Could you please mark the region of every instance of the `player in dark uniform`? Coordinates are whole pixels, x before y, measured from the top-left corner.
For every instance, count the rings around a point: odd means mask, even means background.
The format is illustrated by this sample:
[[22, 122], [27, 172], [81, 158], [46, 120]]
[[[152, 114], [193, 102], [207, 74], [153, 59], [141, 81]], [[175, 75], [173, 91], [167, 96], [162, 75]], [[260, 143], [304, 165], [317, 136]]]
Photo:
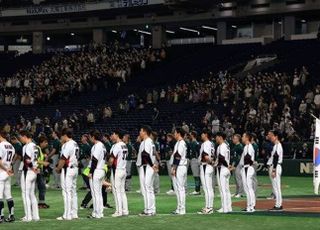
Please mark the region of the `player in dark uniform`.
[[127, 146], [128, 150], [127, 159], [126, 157], [127, 162], [126, 167], [126, 174], [127, 172], [125, 186], [125, 191], [131, 191], [132, 172], [132, 159], [134, 154], [136, 154], [136, 152], [132, 145], [130, 140], [130, 136], [129, 134], [125, 134], [123, 140], [123, 141]]
[[170, 132], [168, 135], [167, 133], [167, 138], [166, 155], [166, 161], [168, 173], [169, 176], [171, 181], [171, 189], [168, 191], [167, 192], [168, 195], [174, 195], [175, 193], [173, 186], [171, 175], [171, 166], [173, 163], [173, 159], [171, 159], [171, 155], [172, 156], [175, 144], [176, 143], [172, 134]]
[[242, 177], [241, 171], [243, 166], [240, 163], [239, 165], [240, 160], [243, 150], [243, 146], [241, 143], [241, 136], [238, 134], [234, 134], [232, 140], [231, 156], [231, 160], [234, 170], [234, 176], [236, 184], [236, 191], [234, 195], [233, 196], [237, 198], [239, 198], [243, 196], [244, 194], [244, 190], [243, 186]]
[[20, 182], [21, 172], [19, 169], [21, 163], [22, 155], [22, 147], [23, 147], [21, 143], [16, 136], [12, 136], [11, 138], [11, 142], [15, 150], [15, 154], [13, 162], [13, 171], [14, 169], [15, 179], [16, 181], [14, 185], [16, 186], [20, 186]]
[[190, 133], [188, 145], [188, 159], [190, 159], [190, 164], [191, 168], [195, 183], [195, 190], [189, 195], [200, 195], [200, 185], [201, 187], [200, 178], [200, 166], [198, 158], [199, 158], [200, 147], [200, 143], [197, 140], [197, 133], [194, 131]]

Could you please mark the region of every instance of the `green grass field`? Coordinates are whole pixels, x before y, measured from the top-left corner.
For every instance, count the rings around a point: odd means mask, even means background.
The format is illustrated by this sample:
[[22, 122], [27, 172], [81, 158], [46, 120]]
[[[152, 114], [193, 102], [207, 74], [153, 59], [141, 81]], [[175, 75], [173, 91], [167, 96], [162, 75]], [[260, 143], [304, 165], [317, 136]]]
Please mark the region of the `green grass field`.
[[[236, 230], [269, 229], [276, 230], [288, 229], [292, 230], [297, 229], [304, 229], [309, 230], [316, 229], [320, 229], [320, 215], [287, 215], [279, 213], [275, 214], [269, 214], [265, 212], [257, 212], [253, 214], [248, 214], [237, 212], [229, 214], [223, 214], [215, 213], [212, 215], [200, 215], [194, 214], [203, 207], [204, 201], [204, 196], [187, 196], [187, 215], [183, 216], [170, 216], [169, 213], [175, 209], [176, 203], [176, 197], [164, 194], [169, 188], [169, 178], [165, 176], [160, 177], [161, 185], [161, 193], [156, 197], [157, 209], [157, 216], [153, 217], [138, 217], [137, 214], [143, 210], [143, 203], [142, 196], [134, 192], [138, 189], [138, 179], [136, 175], [133, 179], [133, 191], [128, 193], [128, 197], [130, 216], [125, 218], [113, 218], [109, 216], [115, 211], [107, 208], [104, 212], [105, 218], [97, 220], [85, 218], [91, 210], [79, 210], [79, 218], [81, 219], [67, 222], [60, 222], [54, 219], [62, 215], [63, 211], [62, 195], [60, 191], [48, 189], [47, 194], [47, 202], [51, 207], [46, 210], [40, 209], [40, 222], [23, 223], [17, 220], [15, 223], [5, 223], [0, 225], [0, 229], [39, 229], [43, 230], [64, 229], [72, 230], [89, 229], [123, 229], [127, 230], [132, 229], [150, 229], [154, 230], [161, 229], [167, 230], [172, 229], [229, 229]], [[285, 177], [282, 184], [287, 185], [283, 190], [284, 197], [298, 196], [307, 196], [313, 194], [312, 181], [312, 177]], [[13, 194], [15, 202], [15, 215], [17, 219], [23, 217], [23, 211], [21, 195], [19, 188], [13, 188]], [[270, 194], [271, 189], [266, 186], [259, 186], [259, 200]], [[216, 190], [214, 204], [216, 208], [220, 208], [220, 198], [217, 187]], [[268, 177], [258, 177], [259, 184], [270, 184]], [[79, 203], [80, 203], [86, 191], [80, 190], [78, 192]], [[189, 192], [193, 191], [192, 185], [194, 180], [189, 176]], [[109, 193], [108, 202], [113, 205], [113, 195]], [[238, 211], [241, 209], [234, 206], [234, 211]], [[80, 181], [77, 185], [83, 185]], [[8, 210], [5, 206], [5, 214]], [[232, 193], [234, 190], [234, 186], [232, 186]]]

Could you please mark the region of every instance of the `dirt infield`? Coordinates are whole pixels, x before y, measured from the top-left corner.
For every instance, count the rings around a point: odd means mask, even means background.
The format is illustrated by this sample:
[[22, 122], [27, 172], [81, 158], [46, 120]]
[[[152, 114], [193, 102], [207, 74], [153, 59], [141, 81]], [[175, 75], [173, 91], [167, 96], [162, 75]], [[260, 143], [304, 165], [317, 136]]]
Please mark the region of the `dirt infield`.
[[[283, 207], [285, 212], [300, 213], [320, 213], [320, 199], [315, 197], [316, 198], [294, 198], [284, 199], [283, 202]], [[259, 210], [267, 210], [273, 207], [275, 202], [273, 201], [275, 200], [257, 200], [256, 209]], [[246, 206], [246, 201], [240, 201], [238, 202], [233, 202], [233, 205], [238, 207], [245, 208]]]

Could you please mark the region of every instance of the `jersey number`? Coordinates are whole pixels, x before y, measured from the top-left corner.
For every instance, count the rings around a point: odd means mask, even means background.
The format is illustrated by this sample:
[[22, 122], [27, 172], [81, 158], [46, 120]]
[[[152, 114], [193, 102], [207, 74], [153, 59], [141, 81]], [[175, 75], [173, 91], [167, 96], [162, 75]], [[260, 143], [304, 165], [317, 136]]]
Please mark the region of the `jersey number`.
[[8, 151], [7, 154], [7, 162], [11, 162], [13, 153], [12, 151]]
[[126, 159], [128, 152], [127, 150], [123, 150], [123, 155], [122, 160], [126, 160]]

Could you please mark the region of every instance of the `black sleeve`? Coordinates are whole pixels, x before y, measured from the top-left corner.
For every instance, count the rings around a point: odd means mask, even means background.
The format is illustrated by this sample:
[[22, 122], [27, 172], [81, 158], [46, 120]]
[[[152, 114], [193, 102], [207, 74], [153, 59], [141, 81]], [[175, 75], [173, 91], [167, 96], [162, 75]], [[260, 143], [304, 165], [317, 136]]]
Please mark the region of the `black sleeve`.
[[275, 170], [278, 164], [279, 156], [277, 152], [276, 151], [273, 157], [273, 167]]
[[252, 165], [253, 163], [252, 159], [250, 155], [251, 154], [246, 154], [244, 157], [244, 165]]
[[97, 166], [98, 160], [94, 157], [92, 157], [91, 161], [90, 174], [92, 174], [96, 168]]
[[173, 164], [174, 165], [178, 167], [180, 163], [181, 157], [181, 156], [177, 151], [174, 155], [174, 159]]
[[153, 164], [150, 156], [149, 153], [148, 153], [145, 151], [143, 151], [142, 154], [142, 156], [152, 168], [154, 164]]
[[223, 166], [228, 167], [228, 165], [226, 161], [224, 156], [220, 155], [219, 156], [219, 160], [218, 158], [219, 164], [220, 165], [225, 165]]
[[25, 154], [24, 159], [24, 165], [27, 167], [32, 168], [33, 166], [32, 162], [26, 162], [31, 159], [28, 155]]

